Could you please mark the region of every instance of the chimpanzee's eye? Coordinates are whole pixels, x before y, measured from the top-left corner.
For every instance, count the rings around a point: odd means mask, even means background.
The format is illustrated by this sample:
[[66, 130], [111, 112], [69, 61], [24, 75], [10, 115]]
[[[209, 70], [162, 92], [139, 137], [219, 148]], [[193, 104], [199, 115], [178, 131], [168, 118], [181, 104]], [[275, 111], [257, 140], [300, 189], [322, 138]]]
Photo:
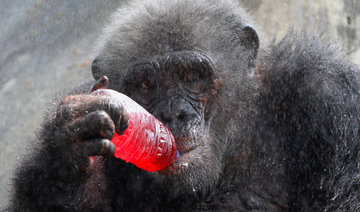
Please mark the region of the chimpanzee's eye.
[[129, 91], [127, 94], [136, 101], [141, 104], [145, 105], [150, 104], [152, 100], [156, 94], [156, 85], [157, 80], [156, 76], [155, 71], [151, 63], [140, 63], [131, 67], [128, 72], [129, 73], [126, 80], [129, 87]]
[[188, 70], [188, 71], [185, 77], [184, 75], [183, 81], [185, 89], [192, 93], [199, 94], [205, 91], [208, 86], [209, 82], [209, 73], [205, 70], [201, 69], [199, 70]]
[[147, 89], [153, 89], [154, 88], [154, 84], [151, 82], [147, 80], [144, 80], [141, 84], [142, 88]]

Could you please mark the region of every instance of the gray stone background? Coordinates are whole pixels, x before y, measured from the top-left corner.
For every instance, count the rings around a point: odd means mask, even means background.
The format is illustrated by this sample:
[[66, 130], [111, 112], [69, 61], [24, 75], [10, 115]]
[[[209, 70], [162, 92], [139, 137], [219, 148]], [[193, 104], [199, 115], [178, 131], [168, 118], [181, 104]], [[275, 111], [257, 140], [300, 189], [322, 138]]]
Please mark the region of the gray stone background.
[[[26, 140], [34, 135], [34, 131], [39, 128], [43, 114], [52, 97], [59, 91], [70, 88], [91, 77], [90, 70], [91, 60], [97, 55], [93, 48], [101, 32], [101, 28], [108, 20], [109, 15], [123, 2], [119, 0], [65, 0], [61, 1], [53, 0], [0, 0], [0, 7], [0, 136], [0, 209], [7, 204], [10, 189], [9, 180], [18, 159], [25, 152]], [[304, 28], [317, 31], [323, 35], [325, 39], [335, 42], [344, 50], [344, 55], [355, 63], [360, 64], [360, 0], [259, 0], [240, 0], [253, 16], [262, 39], [261, 43], [263, 47], [275, 37], [280, 39], [292, 25], [299, 29]]]

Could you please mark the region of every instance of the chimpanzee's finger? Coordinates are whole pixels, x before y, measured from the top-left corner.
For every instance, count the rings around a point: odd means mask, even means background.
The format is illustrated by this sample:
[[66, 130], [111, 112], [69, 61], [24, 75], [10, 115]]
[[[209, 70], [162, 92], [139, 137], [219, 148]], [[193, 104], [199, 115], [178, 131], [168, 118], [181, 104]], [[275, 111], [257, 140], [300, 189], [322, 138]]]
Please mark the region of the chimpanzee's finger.
[[75, 120], [68, 124], [68, 129], [71, 135], [72, 134], [77, 138], [82, 140], [97, 137], [105, 138], [110, 140], [113, 136], [115, 132], [115, 127], [114, 123], [108, 114], [104, 111], [95, 111], [90, 113], [89, 113], [82, 117]]
[[91, 139], [83, 141], [79, 146], [84, 152], [86, 155], [91, 156], [107, 156], [114, 155], [115, 151], [115, 145], [108, 140], [109, 139], [97, 138], [93, 138], [95, 139]]
[[68, 120], [72, 120], [80, 117], [88, 113], [99, 110], [103, 110], [109, 114], [115, 125], [116, 132], [119, 134], [122, 134], [128, 126], [128, 115], [122, 104], [118, 101], [109, 97], [103, 96], [81, 95], [75, 95], [73, 96], [69, 96], [64, 99], [61, 104], [58, 110], [57, 116], [62, 117]]
[[102, 76], [93, 86], [91, 90], [91, 92], [94, 92], [95, 90], [102, 89], [106, 89], [108, 85], [109, 81], [109, 80], [107, 76]]
[[114, 99], [110, 99], [110, 106], [107, 111], [113, 120], [115, 124], [117, 134], [118, 132], [118, 134], [122, 135], [127, 128], [129, 124], [129, 117], [127, 112], [122, 105], [121, 102], [118, 101]]
[[125, 109], [122, 115], [119, 127], [116, 130], [116, 131], [119, 135], [123, 134], [128, 127], [129, 125], [129, 116], [127, 112], [126, 111]]

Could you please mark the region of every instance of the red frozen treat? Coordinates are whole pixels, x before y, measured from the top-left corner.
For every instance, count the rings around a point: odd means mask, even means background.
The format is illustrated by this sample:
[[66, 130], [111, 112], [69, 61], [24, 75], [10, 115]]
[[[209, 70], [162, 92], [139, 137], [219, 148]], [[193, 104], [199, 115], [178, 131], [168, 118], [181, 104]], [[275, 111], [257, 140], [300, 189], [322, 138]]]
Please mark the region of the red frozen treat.
[[111, 141], [116, 146], [115, 157], [120, 158], [128, 162], [135, 164], [136, 166], [149, 172], [162, 170], [172, 164], [176, 158], [177, 152], [175, 140], [172, 134], [159, 120], [130, 98], [123, 94], [110, 89], [100, 89], [93, 92], [92, 95], [105, 95], [120, 101], [127, 112], [129, 116], [129, 125], [123, 135], [115, 134]]

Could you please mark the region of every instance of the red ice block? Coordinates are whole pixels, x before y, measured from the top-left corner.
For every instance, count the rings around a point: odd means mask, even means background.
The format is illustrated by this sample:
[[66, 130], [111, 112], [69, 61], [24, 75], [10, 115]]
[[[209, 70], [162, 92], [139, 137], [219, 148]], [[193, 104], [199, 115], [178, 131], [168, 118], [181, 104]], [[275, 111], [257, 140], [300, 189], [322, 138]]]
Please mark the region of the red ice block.
[[128, 113], [129, 117], [129, 125], [123, 135], [115, 134], [111, 141], [116, 146], [115, 157], [120, 158], [128, 162], [135, 164], [136, 166], [149, 172], [162, 170], [170, 165], [175, 161], [177, 153], [175, 139], [171, 133], [160, 121], [130, 98], [125, 95], [110, 89], [100, 89], [93, 92], [92, 95], [103, 95], [110, 96], [121, 102]]

